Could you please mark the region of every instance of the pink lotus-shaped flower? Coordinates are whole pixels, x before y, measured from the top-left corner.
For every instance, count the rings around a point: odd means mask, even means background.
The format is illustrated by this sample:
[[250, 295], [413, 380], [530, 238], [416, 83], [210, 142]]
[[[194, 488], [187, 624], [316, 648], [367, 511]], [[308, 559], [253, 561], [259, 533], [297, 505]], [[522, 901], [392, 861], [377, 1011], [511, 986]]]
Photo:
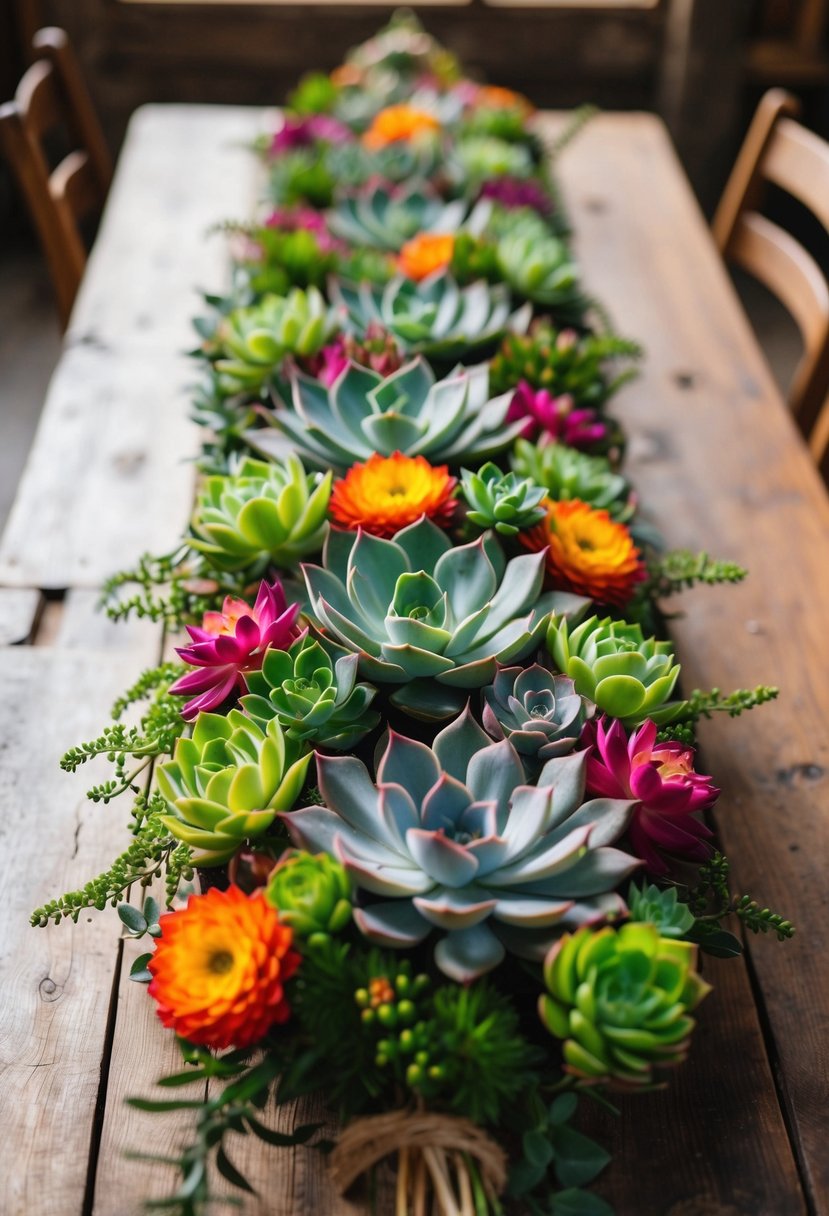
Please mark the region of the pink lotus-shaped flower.
[[201, 627], [186, 626], [194, 644], [177, 649], [178, 656], [197, 669], [183, 676], [171, 686], [170, 691], [177, 695], [198, 694], [183, 707], [182, 716], [189, 721], [200, 712], [215, 709], [235, 690], [247, 691], [243, 672], [259, 670], [267, 648], [287, 649], [302, 633], [297, 624], [300, 608], [298, 603], [288, 605], [281, 583], [277, 580], [272, 584], [262, 581], [254, 606], [231, 596], [226, 597], [221, 612], [206, 612]]
[[712, 807], [719, 794], [710, 777], [694, 771], [694, 750], [675, 742], [656, 743], [657, 725], [649, 719], [628, 738], [621, 721], [604, 717], [596, 722], [587, 722], [580, 741], [592, 748], [587, 760], [586, 780], [589, 793], [615, 799], [632, 798], [639, 800], [627, 830], [634, 853], [643, 859], [651, 873], [664, 874], [669, 868], [659, 850], [696, 861], [704, 860], [710, 851], [706, 841], [713, 833], [694, 814]]
[[534, 439], [541, 433], [545, 440], [560, 442], [575, 448], [587, 448], [604, 439], [607, 432], [606, 424], [599, 420], [594, 409], [575, 409], [571, 394], [552, 395], [547, 389], [535, 389], [523, 379], [517, 386], [506, 417], [507, 423], [524, 418], [528, 420], [521, 433], [523, 438]]

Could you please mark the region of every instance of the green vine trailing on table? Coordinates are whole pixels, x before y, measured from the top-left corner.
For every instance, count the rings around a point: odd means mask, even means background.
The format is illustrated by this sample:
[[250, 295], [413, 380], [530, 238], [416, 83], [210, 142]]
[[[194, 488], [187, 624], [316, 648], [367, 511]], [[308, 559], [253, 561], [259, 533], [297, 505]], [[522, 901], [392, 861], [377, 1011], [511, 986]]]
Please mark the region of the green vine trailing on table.
[[[126, 934], [152, 946], [130, 965], [181, 1047], [184, 1069], [160, 1080], [162, 1097], [130, 1100], [141, 1111], [190, 1113], [193, 1133], [158, 1161], [177, 1169], [175, 1189], [151, 1209], [206, 1216], [228, 1183], [242, 1197], [253, 1189], [237, 1163], [240, 1136], [276, 1149], [305, 1144], [327, 1156], [331, 1183], [399, 1216], [609, 1216], [610, 1206], [591, 1188], [611, 1159], [579, 1126], [588, 1097], [611, 1109], [615, 1091], [648, 1093], [692, 1054], [696, 1013], [709, 991], [698, 956], [734, 957], [743, 947], [731, 927], [790, 939], [792, 923], [733, 885], [708, 817], [720, 793], [693, 750], [699, 720], [740, 714], [775, 699], [777, 688], [680, 692], [683, 673], [664, 630], [663, 601], [696, 585], [738, 584], [747, 574], [736, 562], [662, 546], [621, 466], [626, 446], [619, 390], [634, 379], [642, 348], [615, 333], [581, 281], [556, 180], [556, 159], [593, 111], [577, 111], [562, 138], [542, 144], [526, 97], [465, 79], [457, 60], [404, 14], [331, 73], [302, 81], [274, 131], [256, 142], [269, 197], [262, 213], [220, 226], [233, 258], [227, 294], [208, 296], [196, 326], [194, 415], [206, 430], [197, 500], [182, 544], [109, 579], [103, 597], [112, 618], [145, 617], [181, 632], [178, 659], [144, 672], [112, 709], [112, 724], [62, 757], [67, 773], [103, 756], [113, 772], [88, 792], [97, 804], [131, 793], [127, 847], [103, 874], [31, 914], [40, 927], [114, 904]], [[292, 1126], [289, 1102], [322, 1094], [333, 1121]]]

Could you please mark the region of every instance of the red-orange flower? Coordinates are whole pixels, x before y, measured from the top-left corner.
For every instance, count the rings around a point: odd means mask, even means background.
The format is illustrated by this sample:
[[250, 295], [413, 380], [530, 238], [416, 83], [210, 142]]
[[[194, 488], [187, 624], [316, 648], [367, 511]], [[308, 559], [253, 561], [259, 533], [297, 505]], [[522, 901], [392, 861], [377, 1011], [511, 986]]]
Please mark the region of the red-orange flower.
[[498, 86], [481, 86], [476, 93], [474, 103], [476, 107], [491, 109], [506, 109], [519, 111], [524, 117], [528, 117], [534, 113], [534, 108], [531, 102], [524, 96], [510, 89]]
[[360, 527], [372, 534], [387, 538], [425, 515], [439, 524], [448, 524], [456, 504], [452, 496], [457, 480], [450, 475], [446, 466], [431, 466], [423, 456], [409, 457], [397, 452], [388, 458], [376, 453], [363, 464], [355, 464], [344, 478], [334, 483], [329, 504], [330, 517], [340, 526], [353, 531]]
[[546, 566], [549, 578], [554, 588], [587, 596], [601, 603], [624, 606], [630, 598], [636, 585], [644, 577], [641, 557], [626, 526], [612, 520], [607, 511], [594, 509], [587, 503], [575, 500], [557, 502], [546, 500], [547, 518], [536, 526], [521, 534], [520, 538], [525, 547], [536, 552], [547, 547]]
[[162, 1023], [190, 1042], [216, 1049], [247, 1047], [262, 1039], [273, 1025], [286, 1021], [291, 1009], [285, 997], [284, 984], [293, 975], [301, 959], [291, 948], [293, 934], [259, 891], [250, 897], [233, 885], [226, 892], [213, 887], [204, 895], [189, 897], [187, 907], [160, 917], [161, 934], [148, 967], [153, 976], [149, 991], [159, 1005], [157, 1011]]
[[416, 137], [439, 132], [441, 128], [438, 120], [429, 112], [407, 104], [403, 103], [386, 107], [375, 116], [370, 126], [363, 136], [363, 143], [369, 149], [376, 150], [394, 142], [410, 140]]
[[421, 233], [403, 244], [398, 259], [398, 269], [409, 278], [419, 281], [436, 272], [447, 268], [451, 263], [454, 254], [455, 238], [452, 234]]

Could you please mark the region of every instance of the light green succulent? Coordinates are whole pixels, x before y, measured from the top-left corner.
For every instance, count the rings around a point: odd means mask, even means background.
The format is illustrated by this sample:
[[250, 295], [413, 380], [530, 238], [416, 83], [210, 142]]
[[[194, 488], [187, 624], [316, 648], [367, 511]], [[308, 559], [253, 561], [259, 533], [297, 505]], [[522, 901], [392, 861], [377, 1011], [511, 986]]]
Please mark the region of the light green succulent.
[[528, 477], [521, 478], [514, 471], [504, 475], [497, 466], [490, 462], [481, 467], [476, 474], [463, 469], [460, 488], [469, 508], [465, 517], [481, 529], [492, 528], [501, 535], [512, 536], [538, 523], [546, 517], [546, 508], [540, 505], [546, 497], [546, 490]]
[[488, 369], [485, 364], [467, 369], [458, 368], [447, 377], [438, 381], [425, 359], [416, 358], [387, 377], [351, 362], [330, 388], [300, 373], [293, 378], [293, 408], [277, 409], [272, 417], [275, 429], [249, 431], [246, 436], [252, 446], [272, 457], [294, 449], [316, 466], [344, 471], [357, 461], [365, 461], [375, 452], [388, 457], [399, 451], [408, 456], [422, 455], [434, 464], [446, 463], [456, 466], [462, 462], [485, 459], [511, 444], [524, 422], [505, 422], [512, 394], [490, 399], [488, 393]]
[[[377, 178], [404, 185], [413, 181], [429, 179], [440, 170], [444, 159], [442, 141], [431, 133], [419, 139], [395, 141], [381, 148], [369, 149], [358, 141], [329, 146], [324, 155], [324, 163], [339, 187], [360, 187]], [[355, 114], [353, 104], [349, 115], [342, 115], [350, 124], [357, 119], [369, 119], [370, 111], [379, 108], [369, 104], [362, 115]], [[358, 96], [358, 90], [353, 90], [352, 98]]]
[[280, 920], [291, 927], [296, 935], [307, 940], [312, 945], [330, 935], [342, 931], [352, 918], [352, 885], [345, 868], [337, 861], [326, 854], [312, 855], [303, 851], [291, 850], [283, 854], [270, 876], [266, 890], [266, 899], [279, 913]]
[[173, 836], [196, 850], [195, 864], [202, 866], [220, 865], [229, 860], [245, 840], [261, 836], [272, 825], [277, 811], [290, 810], [301, 791], [311, 754], [300, 755], [297, 746], [287, 742], [276, 718], [263, 729], [241, 711], [233, 709], [227, 715], [200, 713], [195, 722], [192, 737], [178, 739], [172, 759], [157, 768], [157, 785], [171, 812], [161, 818]]
[[376, 690], [369, 685], [357, 682], [358, 656], [353, 654], [343, 655], [334, 662], [317, 642], [305, 635], [286, 650], [268, 648], [260, 671], [246, 673], [245, 680], [250, 693], [240, 700], [247, 713], [263, 727], [274, 717], [278, 719], [289, 739], [299, 743], [342, 751], [350, 749], [379, 723], [379, 714], [369, 709]]
[[440, 272], [417, 282], [399, 275], [383, 287], [367, 283], [353, 284], [343, 279], [330, 281], [329, 290], [333, 302], [342, 312], [344, 326], [360, 340], [373, 327], [380, 326], [393, 335], [403, 350], [447, 362], [463, 360], [501, 340], [507, 332], [525, 333], [533, 313], [527, 305], [513, 312], [509, 288], [502, 284], [490, 285], [480, 280], [462, 288], [449, 273]]
[[505, 140], [489, 134], [471, 134], [457, 141], [451, 153], [450, 173], [454, 169], [466, 183], [481, 183], [495, 177], [505, 176], [524, 178], [531, 176], [534, 171], [533, 156], [526, 145]]
[[538, 446], [520, 437], [516, 442], [511, 457], [512, 468], [518, 474], [544, 487], [547, 496], [555, 501], [578, 499], [597, 509], [606, 509], [613, 519], [622, 522], [629, 520], [635, 512], [635, 504], [629, 484], [623, 476], [613, 471], [609, 461], [603, 457], [588, 455], [564, 444], [553, 443]]
[[542, 237], [534, 232], [524, 233], [518, 230], [499, 239], [497, 247], [497, 264], [505, 280], [516, 294], [552, 310], [558, 319], [579, 319], [588, 305], [581, 286], [579, 269], [564, 242], [550, 235]]
[[289, 355], [309, 356], [319, 352], [336, 327], [325, 299], [316, 287], [311, 286], [305, 291], [295, 287], [285, 296], [267, 295], [254, 305], [235, 309], [223, 318], [216, 332], [214, 364], [222, 386], [229, 392], [249, 391], [261, 392]]
[[301, 557], [320, 550], [328, 530], [327, 511], [333, 474], [307, 473], [299, 457], [290, 453], [281, 461], [267, 462], [245, 457], [230, 475], [209, 475], [198, 495], [191, 524], [192, 536], [189, 542], [192, 548], [204, 554], [209, 563], [219, 569], [230, 571], [256, 565], [289, 568]]
[[547, 632], [547, 645], [557, 670], [569, 676], [574, 682], [577, 692], [595, 702], [600, 711], [621, 720], [625, 726], [632, 727], [649, 718], [659, 724], [670, 722], [683, 708], [683, 702], [669, 702], [680, 672], [680, 666], [675, 661], [670, 642], [643, 637], [640, 625], [592, 617], [571, 629], [566, 618], [553, 618]]
[[629, 923], [617, 930], [607, 927], [596, 931], [586, 926], [555, 941], [544, 963], [544, 979], [547, 992], [539, 998], [539, 1015], [550, 1033], [562, 1040], [565, 1071], [589, 1083], [614, 1083], [626, 1088], [648, 1085], [654, 1082], [653, 1068], [680, 1064], [687, 1056], [695, 1021], [688, 1015], [712, 989], [695, 971], [697, 948], [691, 943], [663, 938], [653, 924]]
[[376, 683], [398, 685], [391, 697], [392, 703], [417, 717], [438, 720], [459, 712], [468, 689], [482, 687], [494, 678], [497, 663], [527, 658], [543, 637], [551, 613], [582, 612], [586, 600], [561, 592], [543, 593], [544, 553], [525, 554], [508, 561], [494, 534], [488, 533], [469, 545], [455, 546], [441, 529], [425, 518], [387, 540], [365, 533], [331, 532], [324, 553], [324, 566], [303, 565], [312, 618], [318, 623], [322, 644], [333, 652], [359, 654], [361, 673]]
[[469, 208], [465, 199], [444, 202], [428, 185], [417, 183], [394, 190], [381, 183], [358, 193], [342, 197], [328, 216], [328, 227], [333, 234], [357, 246], [366, 246], [390, 252], [398, 252], [406, 241], [422, 232], [454, 233], [467, 218]]

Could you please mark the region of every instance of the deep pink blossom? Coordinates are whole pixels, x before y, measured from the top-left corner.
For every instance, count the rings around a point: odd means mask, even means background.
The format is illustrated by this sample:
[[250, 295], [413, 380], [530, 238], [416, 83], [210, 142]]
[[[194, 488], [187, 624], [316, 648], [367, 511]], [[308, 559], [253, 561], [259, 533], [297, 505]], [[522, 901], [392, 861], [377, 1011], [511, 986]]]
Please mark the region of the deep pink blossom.
[[331, 116], [323, 114], [317, 114], [309, 116], [297, 117], [285, 116], [281, 127], [273, 135], [270, 148], [271, 154], [276, 155], [296, 148], [312, 146], [315, 142], [320, 141], [334, 144], [351, 141], [354, 137], [349, 128]]
[[484, 183], [479, 197], [491, 199], [507, 209], [531, 208], [544, 217], [549, 216], [553, 209], [552, 199], [538, 182], [531, 180], [524, 180], [507, 176], [500, 176]]
[[384, 376], [390, 375], [402, 366], [403, 357], [392, 336], [373, 321], [367, 328], [363, 340], [359, 341], [350, 335], [340, 334], [316, 355], [306, 361], [307, 370], [327, 387], [331, 387], [350, 362], [355, 362]]
[[696, 861], [704, 860], [710, 852], [707, 839], [713, 834], [695, 814], [711, 807], [720, 793], [710, 777], [694, 771], [695, 750], [675, 742], [656, 742], [657, 726], [649, 719], [628, 737], [621, 721], [606, 717], [586, 723], [580, 742], [591, 747], [586, 769], [587, 789], [591, 794], [610, 798], [639, 800], [629, 827], [630, 842], [634, 851], [654, 874], [665, 874], [669, 868], [659, 850]]
[[534, 389], [527, 381], [521, 380], [517, 386], [507, 414], [507, 422], [526, 418], [526, 424], [521, 433], [524, 438], [534, 439], [540, 436], [544, 439], [556, 441], [575, 448], [588, 448], [604, 439], [607, 433], [606, 424], [599, 419], [595, 411], [590, 409], [575, 409], [572, 395], [564, 393], [554, 397], [547, 389]]
[[169, 690], [176, 695], [198, 694], [183, 707], [182, 716], [189, 721], [200, 712], [213, 710], [224, 702], [235, 690], [246, 692], [244, 672], [260, 669], [267, 647], [285, 649], [302, 634], [297, 624], [300, 608], [298, 603], [288, 605], [281, 583], [277, 580], [272, 584], [262, 581], [254, 606], [231, 596], [226, 597], [221, 612], [210, 611], [204, 614], [202, 627], [186, 626], [193, 644], [176, 649], [182, 660], [196, 669], [177, 680]]

